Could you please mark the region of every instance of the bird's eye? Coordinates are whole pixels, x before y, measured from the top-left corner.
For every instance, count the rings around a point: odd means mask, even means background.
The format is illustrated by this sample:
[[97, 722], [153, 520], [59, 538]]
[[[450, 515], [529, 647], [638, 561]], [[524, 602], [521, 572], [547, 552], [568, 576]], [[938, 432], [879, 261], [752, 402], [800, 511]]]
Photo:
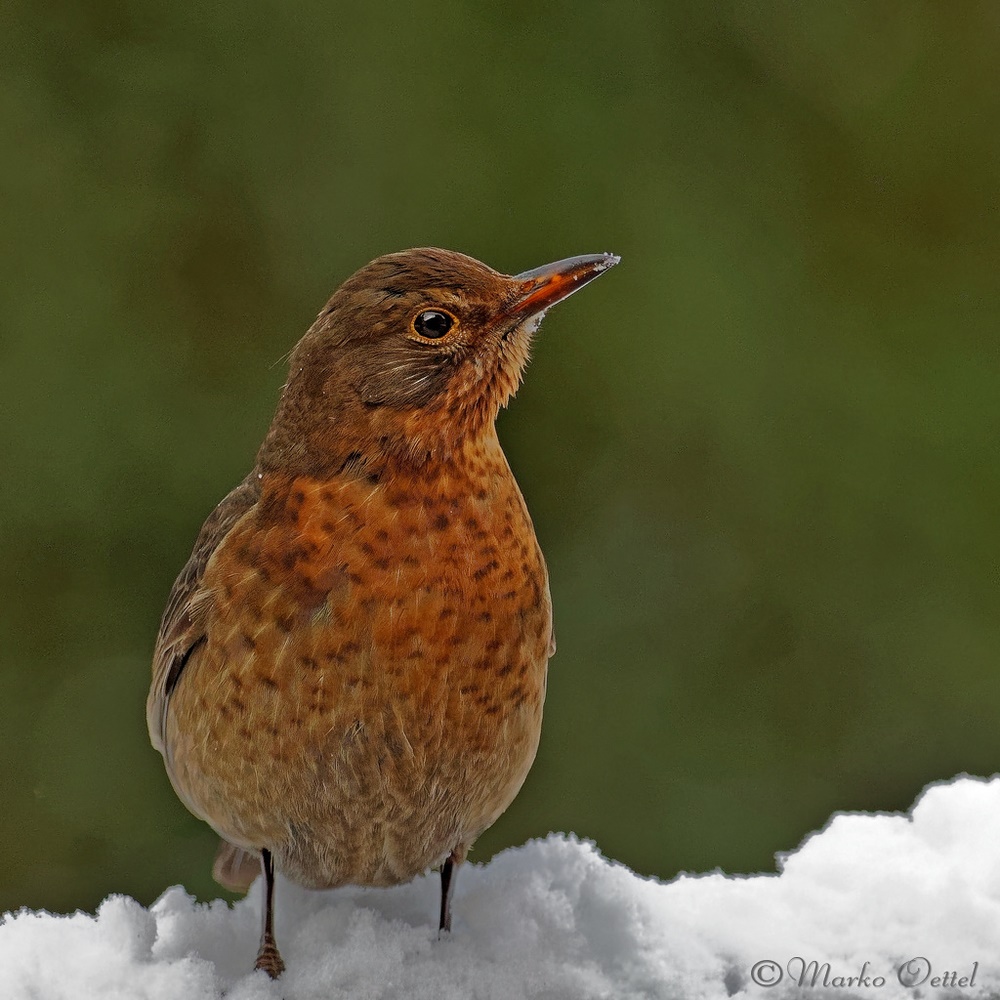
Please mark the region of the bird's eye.
[[413, 319], [413, 329], [420, 336], [427, 339], [437, 340], [445, 336], [452, 328], [455, 322], [454, 317], [447, 313], [439, 310], [424, 310]]

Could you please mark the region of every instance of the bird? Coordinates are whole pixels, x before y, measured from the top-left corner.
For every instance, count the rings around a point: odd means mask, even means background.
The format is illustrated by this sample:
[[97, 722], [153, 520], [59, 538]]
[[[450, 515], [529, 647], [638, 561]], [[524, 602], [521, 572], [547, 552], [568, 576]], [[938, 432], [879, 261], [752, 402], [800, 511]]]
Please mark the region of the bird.
[[528, 510], [499, 442], [494, 421], [520, 385], [534, 334], [547, 310], [619, 262], [612, 253], [577, 256], [509, 276], [454, 250], [418, 248], [378, 257], [341, 284], [293, 350], [275, 414], [249, 475], [209, 514], [170, 593], [157, 636], [147, 708], [149, 735], [180, 801], [222, 838], [212, 872], [223, 886], [245, 892], [261, 873], [264, 879], [263, 928], [254, 967], [276, 979], [285, 968], [274, 929], [275, 872], [309, 889], [397, 885], [437, 867], [441, 874], [439, 933], [450, 931], [455, 875], [476, 838], [502, 815], [522, 786], [538, 750], [548, 662], [555, 649], [548, 575]]

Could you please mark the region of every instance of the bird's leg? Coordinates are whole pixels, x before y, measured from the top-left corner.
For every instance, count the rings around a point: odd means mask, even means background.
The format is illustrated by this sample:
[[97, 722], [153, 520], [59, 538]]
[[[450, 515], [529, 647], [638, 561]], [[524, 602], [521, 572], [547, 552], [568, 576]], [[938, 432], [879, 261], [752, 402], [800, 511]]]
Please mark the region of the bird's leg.
[[260, 946], [254, 968], [264, 970], [271, 979], [277, 979], [285, 968], [276, 943], [273, 926], [274, 868], [273, 860], [270, 850], [261, 849], [261, 861], [265, 882], [264, 918]]
[[442, 866], [441, 871], [441, 905], [440, 912], [439, 933], [450, 932], [451, 928], [451, 902], [455, 879], [458, 867], [465, 859], [468, 848], [464, 845], [459, 845], [451, 853]]

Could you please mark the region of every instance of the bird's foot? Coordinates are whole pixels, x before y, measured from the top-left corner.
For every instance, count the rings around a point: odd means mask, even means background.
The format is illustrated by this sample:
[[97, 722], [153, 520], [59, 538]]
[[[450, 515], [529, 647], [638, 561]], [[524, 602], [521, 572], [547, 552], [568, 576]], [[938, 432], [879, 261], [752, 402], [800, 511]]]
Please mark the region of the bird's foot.
[[271, 979], [277, 979], [286, 968], [275, 942], [263, 942], [256, 959], [254, 969], [265, 971]]

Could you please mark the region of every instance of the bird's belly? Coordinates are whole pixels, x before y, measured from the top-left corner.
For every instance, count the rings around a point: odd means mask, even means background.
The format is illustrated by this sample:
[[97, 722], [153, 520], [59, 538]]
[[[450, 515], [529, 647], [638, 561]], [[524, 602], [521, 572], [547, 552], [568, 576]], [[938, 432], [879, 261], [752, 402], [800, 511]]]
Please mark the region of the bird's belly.
[[[369, 661], [355, 673], [331, 671], [312, 649], [300, 657], [315, 664], [279, 681], [280, 670], [264, 674], [252, 656], [239, 664], [213, 662], [210, 649], [178, 687], [171, 708], [171, 770], [194, 806], [226, 839], [249, 848], [270, 847], [285, 874], [303, 884], [322, 888], [347, 883], [381, 885], [405, 881], [439, 861], [455, 846], [470, 843], [499, 816], [516, 795], [535, 756], [540, 730], [545, 681], [545, 658], [499, 659], [460, 651], [447, 663], [428, 670], [406, 661]], [[213, 693], [197, 681], [210, 671], [217, 679]], [[183, 731], [177, 720], [198, 718], [197, 726]]]
[[476, 567], [435, 560], [436, 574], [428, 575], [425, 560], [400, 558], [406, 546], [396, 545], [394, 563], [384, 567], [360, 540], [358, 557], [325, 578], [326, 598], [311, 604], [301, 586], [274, 587], [273, 573], [248, 572], [228, 584], [229, 595], [218, 602], [207, 641], [186, 669], [171, 700], [167, 731], [170, 776], [184, 799], [225, 838], [247, 848], [269, 847], [283, 873], [305, 886], [384, 885], [405, 881], [441, 860], [456, 846], [469, 844], [504, 811], [518, 791], [536, 754], [552, 625], [543, 563], [518, 552], [516, 561], [490, 554], [492, 584], [480, 587]]

